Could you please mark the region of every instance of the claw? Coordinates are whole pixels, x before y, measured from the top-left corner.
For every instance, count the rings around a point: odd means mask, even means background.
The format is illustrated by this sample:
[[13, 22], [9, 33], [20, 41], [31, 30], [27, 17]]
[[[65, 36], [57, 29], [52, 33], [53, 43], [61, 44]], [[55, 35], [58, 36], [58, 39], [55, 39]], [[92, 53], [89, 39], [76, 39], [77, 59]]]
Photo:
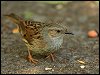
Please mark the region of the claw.
[[37, 64], [38, 60], [37, 59], [33, 59], [31, 55], [29, 55], [28, 58], [29, 62], [32, 62], [33, 64]]
[[37, 64], [38, 60], [37, 59], [33, 59], [30, 51], [32, 51], [28, 49], [28, 55], [29, 53], [28, 58], [29, 62], [34, 63], [32, 64]]

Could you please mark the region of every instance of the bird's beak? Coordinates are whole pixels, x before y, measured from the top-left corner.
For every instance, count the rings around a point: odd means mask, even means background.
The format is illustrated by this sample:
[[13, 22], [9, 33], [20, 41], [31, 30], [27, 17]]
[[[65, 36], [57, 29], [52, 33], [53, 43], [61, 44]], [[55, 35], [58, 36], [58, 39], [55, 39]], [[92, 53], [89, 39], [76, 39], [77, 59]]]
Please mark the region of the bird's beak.
[[67, 32], [64, 34], [68, 34], [75, 35], [73, 33]]

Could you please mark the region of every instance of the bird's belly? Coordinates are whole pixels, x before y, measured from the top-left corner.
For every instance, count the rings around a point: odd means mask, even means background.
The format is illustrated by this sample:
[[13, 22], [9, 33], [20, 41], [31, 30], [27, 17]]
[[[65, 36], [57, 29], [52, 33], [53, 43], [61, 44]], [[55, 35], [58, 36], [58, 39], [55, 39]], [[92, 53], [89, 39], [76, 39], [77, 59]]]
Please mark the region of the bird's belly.
[[58, 50], [60, 50], [61, 46], [57, 47], [59, 48], [55, 47], [56, 48], [49, 46], [48, 46], [44, 48], [35, 48], [31, 46], [32, 47], [32, 51], [34, 55], [37, 54], [44, 55], [48, 55], [46, 54], [52, 53]]
[[38, 48], [40, 47], [36, 46], [38, 47], [35, 47], [32, 45], [27, 46], [30, 48], [27, 48], [31, 50], [33, 55], [39, 55], [37, 54], [42, 55], [48, 55], [48, 54], [56, 51], [60, 49], [59, 48], [57, 49], [49, 46], [45, 47]]
[[[34, 55], [37, 54], [45, 55], [43, 54], [51, 52], [53, 51], [48, 45], [46, 41], [42, 40], [35, 40], [32, 42], [30, 43], [32, 44], [26, 43], [26, 47], [27, 46], [29, 50], [31, 50]], [[25, 40], [24, 39], [24, 41], [25, 41]]]
[[[59, 49], [61, 45], [62, 44], [58, 44], [60, 43], [55, 41], [51, 43], [49, 43], [43, 40], [33, 40], [35, 41], [31, 42], [33, 44], [26, 43], [26, 47], [27, 46], [29, 50], [31, 50], [34, 55], [37, 54], [43, 55], [48, 53], [53, 52], [59, 50]], [[60, 41], [60, 40], [59, 39], [59, 41]], [[61, 41], [61, 43], [62, 43], [62, 42]]]

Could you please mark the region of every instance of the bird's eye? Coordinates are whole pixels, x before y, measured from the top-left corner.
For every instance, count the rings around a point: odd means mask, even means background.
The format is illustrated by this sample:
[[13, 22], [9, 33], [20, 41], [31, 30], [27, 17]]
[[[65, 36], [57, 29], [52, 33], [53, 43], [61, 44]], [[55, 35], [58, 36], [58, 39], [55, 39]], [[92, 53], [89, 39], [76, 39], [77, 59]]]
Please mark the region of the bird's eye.
[[60, 31], [61, 30], [57, 30], [58, 34]]

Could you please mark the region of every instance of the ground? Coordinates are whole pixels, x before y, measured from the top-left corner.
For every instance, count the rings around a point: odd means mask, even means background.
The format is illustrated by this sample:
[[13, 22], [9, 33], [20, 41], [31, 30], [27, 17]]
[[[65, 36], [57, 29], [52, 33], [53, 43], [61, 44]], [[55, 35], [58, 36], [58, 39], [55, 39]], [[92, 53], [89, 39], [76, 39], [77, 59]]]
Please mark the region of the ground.
[[[88, 31], [93, 30], [97, 30], [95, 31], [99, 32], [99, 7], [98, 2], [94, 1], [81, 1], [59, 2], [45, 2], [21, 1], [2, 1], [1, 4], [1, 74], [99, 74], [99, 39], [98, 37], [94, 38], [89, 38], [87, 35]], [[43, 57], [39, 57], [33, 56], [40, 61], [39, 62], [38, 64], [33, 64], [29, 62], [26, 59], [27, 54], [28, 56], [27, 49], [27, 48], [18, 33], [13, 33], [12, 31], [17, 27], [14, 24], [3, 16], [4, 14], [8, 14], [10, 13], [15, 13], [27, 19], [31, 19], [42, 22], [46, 22], [51, 23], [51, 22], [56, 23], [58, 23], [62, 25], [66, 25], [68, 27], [68, 31], [72, 32], [75, 34], [73, 35], [68, 35], [64, 38], [64, 42], [63, 47], [59, 52], [55, 53], [56, 57], [55, 61], [53, 62], [48, 59], [44, 59]]]

